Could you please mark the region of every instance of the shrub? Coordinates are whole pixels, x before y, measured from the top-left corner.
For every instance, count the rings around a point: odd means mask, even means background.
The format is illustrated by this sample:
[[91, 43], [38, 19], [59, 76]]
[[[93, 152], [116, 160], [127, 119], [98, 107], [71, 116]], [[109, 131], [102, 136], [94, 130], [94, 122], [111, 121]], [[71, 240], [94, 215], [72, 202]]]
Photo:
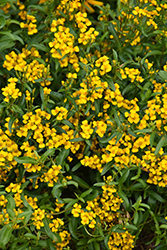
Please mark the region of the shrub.
[[167, 216], [166, 208], [167, 202], [166, 186], [167, 182], [167, 83], [167, 5], [165, 1], [143, 0], [129, 1], [125, 0], [117, 1], [117, 6], [91, 0], [61, 0], [60, 2], [51, 0], [28, 0], [24, 2], [2, 0], [0, 12], [0, 81], [1, 85], [0, 104], [0, 189], [0, 248], [21, 250], [56, 249], [124, 250], [137, 249], [166, 249], [167, 239], [166, 232], [167, 226], [166, 222]]

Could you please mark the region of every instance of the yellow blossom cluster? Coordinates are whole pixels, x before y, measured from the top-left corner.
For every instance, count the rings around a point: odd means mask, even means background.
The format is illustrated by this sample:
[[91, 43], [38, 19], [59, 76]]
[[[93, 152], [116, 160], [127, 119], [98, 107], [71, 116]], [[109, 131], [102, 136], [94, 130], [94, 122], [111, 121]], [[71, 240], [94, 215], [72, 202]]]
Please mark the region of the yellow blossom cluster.
[[108, 242], [109, 249], [117, 250], [121, 249], [124, 250], [128, 250], [128, 249], [130, 250], [135, 247], [133, 245], [134, 237], [135, 236], [133, 236], [127, 231], [123, 232], [125, 233], [118, 233], [112, 232]]
[[[4, 62], [3, 67], [7, 69], [9, 71], [13, 69], [22, 73], [22, 75], [18, 77], [22, 80], [23, 78], [24, 80], [26, 79], [35, 83], [35, 80], [41, 79], [40, 84], [44, 87], [49, 85], [52, 83], [47, 79], [51, 78], [51, 76], [49, 72], [49, 67], [45, 67], [45, 65], [41, 63], [34, 59], [29, 63], [28, 64], [26, 60], [30, 57], [32, 58], [35, 57], [36, 59], [41, 57], [38, 51], [33, 47], [30, 49], [32, 50], [28, 50], [25, 48], [22, 49], [22, 53], [18, 54], [18, 55], [13, 51], [4, 57], [7, 59]], [[12, 78], [11, 78], [11, 80], [13, 79], [13, 82], [15, 78]]]
[[77, 59], [75, 59], [76, 55], [75, 52], [78, 52], [79, 50], [78, 46], [74, 46], [74, 34], [73, 36], [70, 32], [70, 29], [63, 26], [59, 25], [57, 29], [57, 32], [54, 33], [54, 39], [53, 41], [49, 43], [49, 45], [51, 48], [52, 57], [55, 58], [59, 59], [60, 65], [62, 67], [67, 67], [69, 61], [70, 62], [72, 63], [72, 60], [75, 60], [77, 64]]
[[13, 69], [15, 69], [17, 72], [17, 70], [22, 72], [24, 67], [25, 67], [27, 63], [24, 59], [25, 58], [25, 54], [23, 53], [17, 55], [13, 50], [12, 52], [7, 55], [5, 55], [6, 60], [4, 62], [3, 67], [7, 69], [9, 71]]
[[32, 15], [28, 15], [27, 13], [26, 20], [27, 18], [27, 23], [25, 23], [21, 22], [20, 25], [21, 28], [28, 28], [28, 35], [32, 35], [38, 32], [37, 27], [37, 25], [35, 23], [37, 22], [36, 18]]
[[81, 129], [83, 130], [80, 132], [80, 134], [83, 138], [88, 139], [90, 138], [92, 133], [93, 133], [94, 130], [92, 129], [90, 123], [89, 125], [87, 120], [86, 120], [82, 121]]
[[67, 116], [68, 112], [66, 108], [62, 107], [55, 107], [55, 109], [51, 111], [52, 113], [52, 115], [56, 116], [56, 120], [60, 121], [67, 118]]
[[19, 2], [21, 1], [17, 0], [17, 4], [19, 7], [20, 12], [18, 14], [22, 20], [26, 20], [27, 12], [25, 9], [25, 5]]
[[[120, 199], [116, 193], [116, 189], [112, 186], [111, 186], [106, 183], [103, 187], [102, 185], [102, 190], [103, 190], [101, 198], [99, 196], [93, 200], [91, 201], [87, 201], [86, 211], [82, 208], [80, 204], [76, 203], [73, 206], [73, 208], [71, 212], [72, 213], [74, 217], [80, 217], [82, 225], [88, 225], [90, 229], [91, 228], [95, 228], [96, 225], [97, 227], [96, 220], [98, 216], [103, 226], [108, 225], [108, 227], [111, 227], [115, 221], [116, 219], [117, 221], [118, 215], [117, 210], [119, 210], [120, 206], [120, 205], [123, 201], [124, 200]], [[111, 176], [110, 175], [107, 179], [107, 183], [111, 180]]]
[[69, 242], [70, 242], [71, 236], [69, 232], [65, 230], [63, 230], [63, 231], [59, 233], [59, 235], [61, 239], [61, 243], [57, 243], [56, 245], [56, 249], [59, 250], [63, 250], [64, 247], [68, 246]]
[[41, 176], [41, 181], [48, 182], [48, 186], [51, 187], [55, 186], [54, 185], [54, 181], [56, 183], [58, 180], [58, 176], [60, 172], [61, 174], [60, 169], [61, 171], [61, 167], [60, 165], [56, 166], [58, 165], [54, 165], [50, 168], [49, 169], [49, 170]]
[[95, 66], [99, 68], [100, 68], [100, 75], [103, 75], [111, 71], [112, 68], [109, 62], [109, 58], [106, 56], [104, 56], [102, 57], [97, 60], [96, 59]]
[[44, 224], [42, 220], [45, 218], [45, 211], [43, 208], [42, 211], [39, 207], [38, 209], [36, 209], [32, 215], [33, 215], [32, 220], [33, 220], [33, 224], [35, 225], [37, 229], [41, 229], [39, 228], [44, 227]]
[[7, 134], [2, 131], [2, 129], [0, 129], [0, 165], [1, 166], [0, 171], [0, 180], [7, 180], [7, 175], [8, 171], [16, 166], [17, 163], [15, 162], [14, 157], [17, 156], [17, 157], [21, 155], [21, 153], [18, 146], [14, 141], [9, 138]]
[[100, 32], [96, 31], [95, 30], [93, 27], [91, 28], [86, 32], [84, 33], [80, 33], [80, 37], [78, 38], [78, 42], [84, 44], [82, 45], [87, 45], [89, 42], [89, 44], [93, 43], [96, 39], [96, 37], [99, 33]]
[[61, 15], [61, 12], [65, 13], [63, 14], [68, 14], [71, 20], [73, 19], [73, 15], [70, 14], [73, 12], [75, 11], [73, 10], [77, 10], [81, 7], [81, 3], [80, 0], [72, 0], [74, 1], [68, 0], [61, 0], [60, 4], [57, 7], [56, 12], [58, 16]]
[[10, 78], [9, 77], [8, 82], [11, 82], [4, 88], [2, 88], [3, 93], [2, 91], [2, 93], [5, 97], [4, 101], [7, 102], [9, 102], [10, 97], [11, 98], [15, 100], [16, 99], [20, 96], [21, 96], [21, 91], [20, 93], [18, 88], [16, 88], [16, 83], [18, 80], [18, 79], [14, 77], [15, 78]]
[[123, 69], [120, 69], [120, 72], [123, 79], [126, 79], [127, 77], [130, 78], [131, 82], [134, 82], [136, 79], [136, 81], [141, 83], [145, 80], [140, 76], [140, 71], [138, 69], [125, 67], [123, 71]]
[[97, 169], [99, 172], [103, 172], [101, 171], [103, 170], [101, 162], [98, 156], [96, 155], [94, 155], [90, 157], [86, 156], [80, 161], [82, 165], [87, 166], [93, 169]]

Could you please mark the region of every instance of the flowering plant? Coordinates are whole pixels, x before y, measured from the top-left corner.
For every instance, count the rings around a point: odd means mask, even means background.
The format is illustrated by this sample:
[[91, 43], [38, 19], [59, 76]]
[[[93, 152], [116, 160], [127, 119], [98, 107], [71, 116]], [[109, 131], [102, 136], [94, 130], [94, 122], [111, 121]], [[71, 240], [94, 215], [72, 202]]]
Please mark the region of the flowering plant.
[[166, 233], [167, 225], [166, 221], [167, 217], [166, 205], [167, 201], [166, 187], [167, 183], [167, 72], [167, 5], [165, 1], [145, 0], [130, 1], [124, 0], [118, 1], [116, 6], [92, 0], [83, 1], [77, 0], [28, 0], [24, 2], [11, 0], [3, 0], [0, 7], [0, 88], [0, 206], [0, 249], [35, 250], [41, 249], [78, 250], [88, 249], [95, 250], [144, 249], [166, 250], [167, 238]]

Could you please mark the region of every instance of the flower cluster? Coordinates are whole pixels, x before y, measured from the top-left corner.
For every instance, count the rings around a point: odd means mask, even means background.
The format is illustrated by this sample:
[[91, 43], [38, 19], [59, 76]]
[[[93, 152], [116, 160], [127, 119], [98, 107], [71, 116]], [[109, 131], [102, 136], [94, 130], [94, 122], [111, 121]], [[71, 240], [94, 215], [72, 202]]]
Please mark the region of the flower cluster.
[[[37, 22], [36, 18], [32, 15], [28, 15], [27, 13], [26, 20], [27, 18], [27, 23], [25, 23], [21, 22], [20, 25], [21, 28], [28, 28], [28, 35], [32, 35], [38, 32], [37, 27], [37, 25], [35, 23]], [[19, 14], [21, 15], [24, 13], [20, 14], [22, 13]], [[23, 20], [23, 17], [22, 18]]]

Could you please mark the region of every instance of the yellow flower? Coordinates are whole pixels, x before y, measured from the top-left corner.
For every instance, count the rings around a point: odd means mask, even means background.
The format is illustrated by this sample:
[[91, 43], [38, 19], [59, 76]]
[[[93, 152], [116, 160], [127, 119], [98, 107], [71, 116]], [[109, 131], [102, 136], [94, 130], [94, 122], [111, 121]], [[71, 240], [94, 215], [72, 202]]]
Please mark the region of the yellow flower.
[[84, 4], [85, 4], [89, 12], [92, 13], [96, 11], [90, 6], [90, 4], [93, 5], [103, 6], [103, 2], [99, 1], [91, 0], [86, 0]]

